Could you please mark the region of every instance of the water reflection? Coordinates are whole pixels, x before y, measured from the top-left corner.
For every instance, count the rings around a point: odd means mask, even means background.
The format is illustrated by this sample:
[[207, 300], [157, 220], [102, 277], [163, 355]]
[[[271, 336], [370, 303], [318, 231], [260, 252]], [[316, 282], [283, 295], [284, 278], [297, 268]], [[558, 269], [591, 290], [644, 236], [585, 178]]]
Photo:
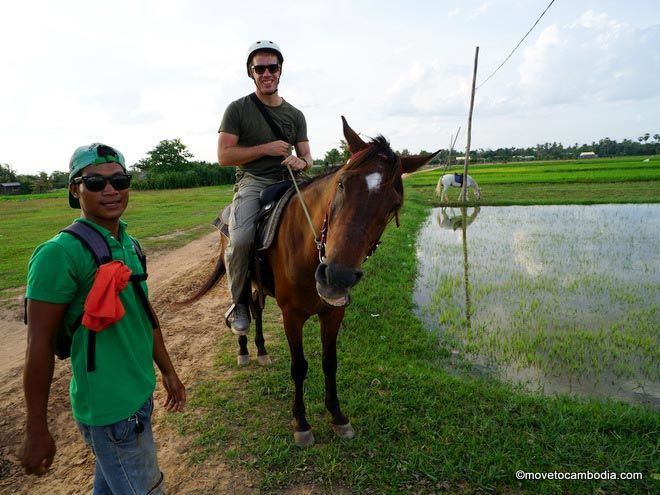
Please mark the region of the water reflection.
[[[417, 245], [419, 273], [414, 296], [420, 318], [458, 353], [469, 357], [475, 366], [525, 384], [532, 389], [547, 392], [563, 391], [613, 397], [660, 406], [660, 357], [659, 352], [660, 302], [660, 205], [601, 205], [586, 206], [435, 209], [420, 234]], [[468, 230], [478, 216], [480, 220]]]
[[480, 211], [480, 207], [475, 207], [472, 212], [468, 214], [468, 207], [461, 207], [458, 213], [455, 208], [443, 207], [435, 210], [435, 216], [437, 225], [441, 228], [456, 230], [460, 228], [465, 228], [473, 223]]
[[436, 214], [436, 222], [440, 228], [449, 229], [453, 231], [460, 229], [461, 233], [463, 257], [463, 271], [464, 277], [463, 282], [465, 298], [465, 313], [466, 325], [468, 333], [471, 331], [471, 317], [472, 311], [471, 296], [469, 280], [469, 267], [467, 237], [467, 227], [473, 223], [480, 211], [480, 207], [475, 207], [472, 212], [468, 215], [468, 207], [462, 206], [458, 213], [452, 208], [442, 207]]

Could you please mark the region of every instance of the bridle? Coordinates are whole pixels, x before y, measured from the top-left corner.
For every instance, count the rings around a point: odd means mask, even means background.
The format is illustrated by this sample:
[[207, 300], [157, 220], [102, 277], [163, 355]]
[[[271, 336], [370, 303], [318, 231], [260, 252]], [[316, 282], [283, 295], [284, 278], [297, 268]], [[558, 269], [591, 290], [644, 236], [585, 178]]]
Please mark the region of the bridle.
[[[325, 254], [331, 206], [335, 199], [336, 195], [336, 190], [329, 202], [326, 210], [322, 226], [320, 232], [320, 238], [317, 234], [303, 197], [291, 168], [287, 166], [298, 197], [301, 204], [311, 230], [313, 234], [318, 253], [318, 258], [320, 263], [324, 263], [326, 258]], [[372, 245], [366, 256], [364, 261], [368, 260], [373, 254], [381, 243], [380, 236]], [[395, 217], [397, 229], [400, 225], [399, 216], [400, 205], [395, 208], [392, 216]], [[356, 158], [367, 150], [361, 150], [353, 155], [351, 158]], [[391, 221], [391, 217], [387, 222]]]
[[[315, 242], [317, 247], [319, 262], [324, 264], [325, 260], [325, 248], [327, 240], [330, 206], [335, 198], [333, 197], [329, 204], [325, 214], [321, 230], [321, 236], [319, 240], [315, 237]], [[370, 256], [372, 256], [382, 242], [379, 237], [372, 245], [366, 256], [364, 261], [368, 260]], [[399, 207], [397, 207], [394, 212], [394, 216], [397, 228], [400, 226], [399, 215]], [[392, 220], [390, 218], [387, 223]]]
[[[331, 206], [335, 199], [337, 193], [335, 189], [335, 192], [328, 204], [321, 229], [321, 236], [319, 240], [312, 225], [312, 230], [314, 231], [316, 247], [317, 246], [319, 262], [324, 264], [325, 260], [325, 250], [329, 225]], [[364, 260], [365, 261], [374, 254], [381, 242], [380, 237], [382, 236], [382, 232], [381, 235], [371, 246]], [[392, 216], [395, 217], [397, 229], [400, 225], [399, 216], [400, 205], [395, 208]], [[353, 155], [350, 159], [357, 159], [367, 150], [361, 150]], [[390, 222], [392, 218], [388, 218], [386, 224]], [[301, 203], [304, 203], [301, 195], [300, 197]]]

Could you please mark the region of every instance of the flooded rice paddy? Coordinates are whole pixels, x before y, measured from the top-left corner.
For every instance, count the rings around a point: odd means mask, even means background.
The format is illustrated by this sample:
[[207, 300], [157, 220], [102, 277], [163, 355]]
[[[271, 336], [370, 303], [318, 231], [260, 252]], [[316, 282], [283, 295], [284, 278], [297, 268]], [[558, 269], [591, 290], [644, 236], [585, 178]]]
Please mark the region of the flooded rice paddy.
[[548, 393], [562, 392], [614, 398], [660, 407], [660, 205], [598, 205], [594, 206], [561, 206], [450, 208], [435, 209], [421, 230], [417, 243], [419, 272], [414, 295], [419, 317], [451, 350], [456, 362], [468, 362], [471, 370], [495, 375], [522, 384], [530, 390]]

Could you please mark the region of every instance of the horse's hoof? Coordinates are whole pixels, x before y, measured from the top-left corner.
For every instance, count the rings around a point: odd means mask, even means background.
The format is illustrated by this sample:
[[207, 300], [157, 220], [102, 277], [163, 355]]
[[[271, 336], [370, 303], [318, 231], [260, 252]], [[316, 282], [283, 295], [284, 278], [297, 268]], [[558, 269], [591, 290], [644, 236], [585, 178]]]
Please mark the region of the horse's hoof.
[[250, 359], [249, 354], [245, 354], [247, 355], [238, 355], [237, 358], [237, 362], [238, 366], [244, 366], [248, 364]]
[[258, 364], [262, 366], [267, 366], [272, 364], [272, 362], [270, 356], [266, 354], [267, 355], [262, 355], [257, 357], [258, 361]]
[[304, 431], [298, 432], [300, 431], [294, 431], [294, 439], [297, 446], [303, 448], [312, 446], [315, 441], [311, 428], [310, 430]]
[[351, 439], [355, 437], [355, 432], [350, 423], [350, 422], [344, 425], [338, 425], [332, 424], [332, 428], [336, 435], [344, 439]]

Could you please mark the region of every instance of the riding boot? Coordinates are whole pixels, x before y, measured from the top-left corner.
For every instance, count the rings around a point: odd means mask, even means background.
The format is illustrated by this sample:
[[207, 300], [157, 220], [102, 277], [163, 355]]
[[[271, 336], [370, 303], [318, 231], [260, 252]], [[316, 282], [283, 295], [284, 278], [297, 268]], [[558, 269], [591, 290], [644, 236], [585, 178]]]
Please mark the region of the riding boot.
[[237, 303], [230, 307], [226, 314], [226, 323], [231, 329], [232, 333], [238, 336], [246, 335], [250, 324], [250, 317], [249, 306], [246, 304]]

